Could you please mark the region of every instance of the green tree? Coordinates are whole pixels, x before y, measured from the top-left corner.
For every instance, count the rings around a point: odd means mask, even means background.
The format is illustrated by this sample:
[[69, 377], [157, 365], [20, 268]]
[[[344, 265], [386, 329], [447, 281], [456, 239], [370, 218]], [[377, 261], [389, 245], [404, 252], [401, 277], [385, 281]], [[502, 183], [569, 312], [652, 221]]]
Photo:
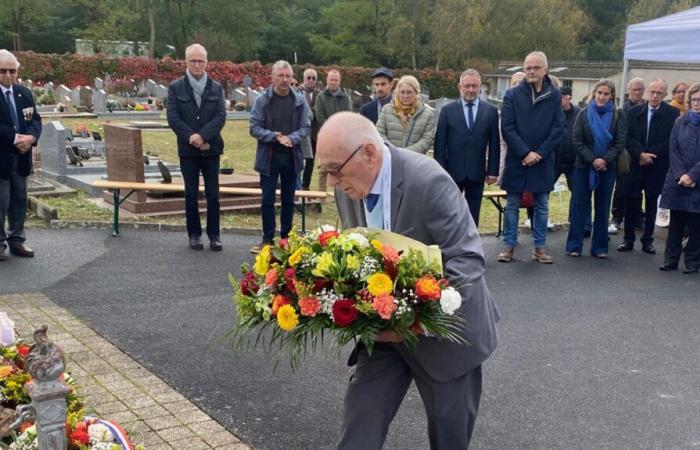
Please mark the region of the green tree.
[[0, 35], [14, 44], [11, 48], [17, 47], [16, 50], [24, 50], [22, 43], [25, 34], [43, 28], [50, 28], [53, 26], [50, 11], [52, 7], [50, 0], [0, 0], [0, 30]]

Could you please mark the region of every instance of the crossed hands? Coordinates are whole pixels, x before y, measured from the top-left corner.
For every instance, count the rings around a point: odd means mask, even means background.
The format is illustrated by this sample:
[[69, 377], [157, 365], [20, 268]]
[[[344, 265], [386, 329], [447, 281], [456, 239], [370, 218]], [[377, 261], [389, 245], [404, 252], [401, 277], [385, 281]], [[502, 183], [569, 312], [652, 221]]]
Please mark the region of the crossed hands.
[[532, 166], [538, 163], [542, 160], [542, 156], [537, 153], [533, 151], [530, 151], [522, 160], [522, 165], [527, 166]]
[[19, 152], [23, 154], [29, 151], [33, 145], [35, 141], [34, 136], [27, 134], [16, 134], [17, 143], [15, 145]]
[[284, 146], [289, 148], [293, 147], [293, 144], [291, 140], [288, 136], [284, 135], [280, 132], [275, 132], [275, 136], [278, 142], [279, 143]]
[[596, 158], [592, 163], [593, 168], [597, 171], [607, 171], [607, 162], [602, 158]]
[[680, 185], [684, 187], [690, 188], [694, 188], [697, 184], [691, 177], [686, 174], [684, 174], [679, 178], [678, 183]]
[[210, 144], [204, 141], [204, 140], [200, 134], [196, 133], [190, 136], [189, 140], [189, 144], [197, 148], [202, 151], [205, 151], [210, 149]]
[[652, 165], [657, 157], [655, 154], [646, 152], [641, 152], [639, 160], [639, 162], [641, 166], [645, 166]]

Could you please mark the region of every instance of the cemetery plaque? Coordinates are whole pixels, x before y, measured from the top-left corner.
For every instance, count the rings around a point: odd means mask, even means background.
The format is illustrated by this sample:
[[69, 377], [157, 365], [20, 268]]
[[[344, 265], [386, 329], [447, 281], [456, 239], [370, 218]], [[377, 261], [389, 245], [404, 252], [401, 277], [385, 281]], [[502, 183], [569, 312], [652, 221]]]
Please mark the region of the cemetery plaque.
[[[113, 181], [140, 182], [144, 182], [144, 165], [141, 131], [140, 129], [121, 125], [105, 124], [104, 127], [106, 150], [106, 157], [108, 180]], [[146, 193], [142, 191], [137, 191], [135, 201], [140, 202], [146, 202]]]
[[66, 175], [66, 131], [61, 122], [57, 121], [53, 121], [43, 124], [42, 131], [38, 144], [39, 149], [41, 156], [42, 165], [41, 170], [48, 175], [62, 182], [62, 177]]

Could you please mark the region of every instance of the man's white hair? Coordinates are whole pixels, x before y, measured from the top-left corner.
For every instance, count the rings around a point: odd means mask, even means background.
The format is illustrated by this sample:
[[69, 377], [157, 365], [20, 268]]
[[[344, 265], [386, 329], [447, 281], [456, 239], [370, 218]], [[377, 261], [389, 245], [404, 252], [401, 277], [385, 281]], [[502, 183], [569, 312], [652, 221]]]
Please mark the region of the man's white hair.
[[16, 68], [19, 68], [20, 64], [14, 54], [9, 51], [5, 49], [0, 49], [0, 63], [11, 63], [15, 64]]
[[468, 76], [472, 76], [477, 78], [481, 84], [481, 77], [480, 73], [476, 70], [471, 68], [469, 68], [465, 70], [460, 74], [459, 82], [460, 80], [460, 84], [464, 78]]
[[336, 136], [338, 142], [341, 142], [348, 152], [352, 152], [361, 145], [371, 143], [378, 149], [383, 149], [383, 139], [372, 122], [360, 114], [347, 111], [335, 113], [327, 122], [340, 122], [344, 125]]
[[632, 86], [640, 83], [643, 89], [645, 87], [645, 83], [643, 79], [639, 77], [635, 77], [630, 80], [627, 85], [627, 89], [630, 89]]
[[547, 57], [545, 53], [541, 51], [533, 51], [526, 56], [525, 60], [532, 56], [536, 56], [540, 57], [543, 61], [545, 70], [546, 69], [548, 69], [548, 61]]
[[293, 72], [292, 66], [291, 65], [288, 61], [284, 60], [277, 60], [272, 66], [272, 71], [273, 75], [276, 71], [283, 69], [288, 69]]
[[317, 77], [318, 75], [316, 70], [312, 68], [309, 68], [304, 71], [303, 76], [305, 77], [309, 74], [313, 74], [313, 76]]
[[660, 83], [664, 85], [664, 89], [667, 93], [668, 89], [668, 82], [664, 79], [660, 78], [656, 78], [651, 80], [650, 85], [650, 87], [652, 83]]
[[186, 59], [189, 59], [189, 56], [193, 50], [199, 50], [204, 53], [205, 60], [209, 58], [208, 57], [207, 51], [204, 46], [201, 45], [201, 44], [195, 43], [187, 47], [185, 51], [185, 55]]

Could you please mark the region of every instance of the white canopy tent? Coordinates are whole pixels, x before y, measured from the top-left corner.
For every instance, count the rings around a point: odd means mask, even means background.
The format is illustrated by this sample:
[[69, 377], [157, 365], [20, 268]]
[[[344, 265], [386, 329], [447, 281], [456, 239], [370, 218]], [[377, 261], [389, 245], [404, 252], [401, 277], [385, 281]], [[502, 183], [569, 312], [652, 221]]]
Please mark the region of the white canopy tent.
[[[630, 60], [700, 63], [700, 53], [696, 39], [700, 34], [700, 6], [680, 12], [638, 24], [627, 26], [624, 54], [624, 60], [622, 77], [621, 94], [626, 87]], [[624, 100], [624, 94], [619, 96], [621, 105]]]

